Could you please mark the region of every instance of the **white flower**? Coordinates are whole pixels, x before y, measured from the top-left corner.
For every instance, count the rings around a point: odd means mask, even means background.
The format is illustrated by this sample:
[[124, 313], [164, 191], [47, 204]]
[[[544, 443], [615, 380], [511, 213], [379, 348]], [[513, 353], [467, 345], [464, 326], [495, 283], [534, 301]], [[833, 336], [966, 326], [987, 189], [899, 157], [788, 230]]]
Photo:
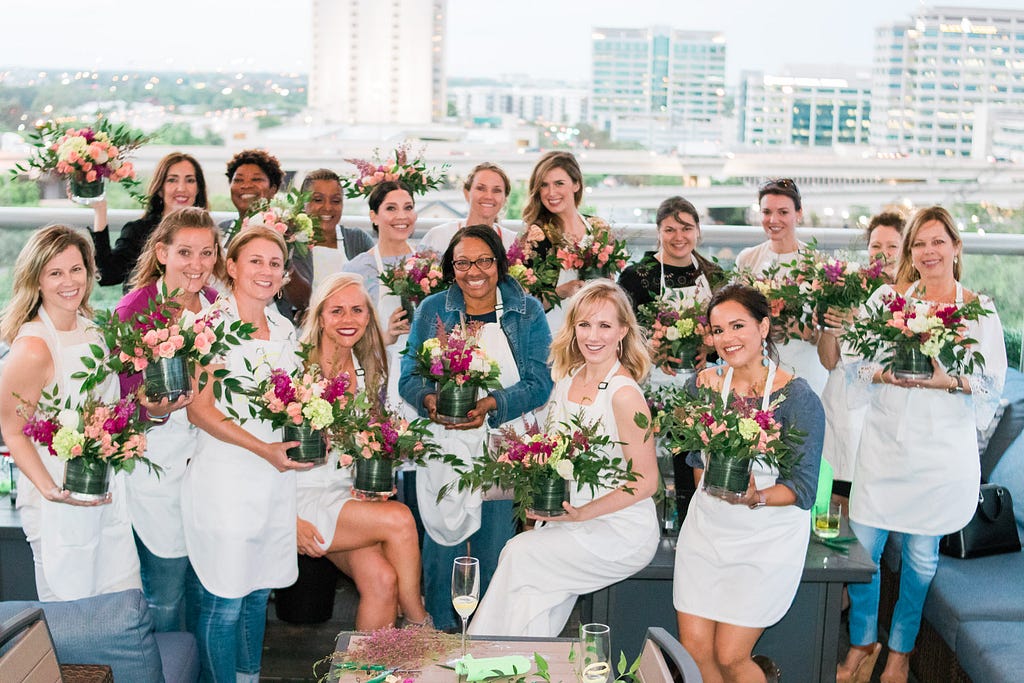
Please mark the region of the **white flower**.
[[490, 361], [484, 356], [474, 353], [473, 358], [470, 363], [469, 368], [470, 372], [485, 374], [489, 372], [491, 367]]
[[933, 320], [926, 316], [919, 315], [906, 321], [908, 329], [916, 334], [920, 334], [929, 331], [933, 325], [932, 321]]
[[249, 227], [265, 226], [264, 215], [261, 211], [255, 214], [255, 215], [248, 217], [246, 222]]
[[78, 429], [80, 422], [80, 416], [78, 411], [66, 409], [59, 412], [58, 417], [58, 421], [62, 427], [72, 430]]
[[572, 481], [574, 474], [574, 469], [572, 461], [567, 459], [561, 459], [556, 463], [555, 468], [556, 472], [565, 480]]
[[855, 262], [851, 261], [846, 264], [846, 268], [845, 270], [846, 274], [852, 274], [857, 273], [860, 269], [860, 265]]
[[666, 328], [664, 335], [665, 339], [669, 341], [674, 341], [680, 339], [680, 330], [674, 325], [673, 325]]

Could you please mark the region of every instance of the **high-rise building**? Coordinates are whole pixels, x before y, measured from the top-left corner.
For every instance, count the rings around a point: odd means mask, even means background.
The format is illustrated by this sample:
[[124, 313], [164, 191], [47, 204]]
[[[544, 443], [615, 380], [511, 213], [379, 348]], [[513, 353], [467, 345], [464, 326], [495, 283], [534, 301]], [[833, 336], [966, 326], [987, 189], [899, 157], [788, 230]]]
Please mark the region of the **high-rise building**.
[[576, 86], [560, 82], [527, 82], [524, 78], [522, 82], [501, 83], [497, 82], [454, 82], [448, 84], [448, 98], [458, 116], [464, 119], [477, 119], [511, 117], [515, 119], [530, 122], [573, 125], [587, 120], [587, 107], [589, 91], [584, 85]]
[[867, 145], [869, 141], [871, 98], [871, 77], [868, 68], [859, 70], [854, 67], [816, 66], [787, 67], [782, 75], [769, 75], [759, 71], [747, 71], [742, 73], [737, 107], [739, 141], [748, 147], [771, 148], [832, 147], [838, 145]]
[[953, 7], [923, 7], [908, 20], [876, 28], [872, 93], [871, 144], [880, 150], [932, 156], [967, 156], [991, 153], [986, 144], [975, 144], [975, 133], [981, 115], [987, 117], [984, 126], [987, 139], [1000, 139], [1000, 132], [991, 128], [1005, 120], [1012, 129], [1019, 126], [1014, 117], [1002, 116], [999, 112], [1019, 112], [1024, 106], [1024, 10]]
[[445, 114], [444, 71], [444, 49], [446, 0], [312, 0], [312, 64], [309, 83], [309, 106], [318, 119], [324, 122], [421, 124], [440, 119]]
[[648, 28], [594, 28], [592, 34], [592, 67], [590, 113], [592, 122], [621, 140], [635, 140], [652, 147], [661, 147], [660, 140], [670, 139], [676, 142], [720, 142], [726, 94], [725, 87], [726, 44], [722, 32], [684, 31], [657, 26]]

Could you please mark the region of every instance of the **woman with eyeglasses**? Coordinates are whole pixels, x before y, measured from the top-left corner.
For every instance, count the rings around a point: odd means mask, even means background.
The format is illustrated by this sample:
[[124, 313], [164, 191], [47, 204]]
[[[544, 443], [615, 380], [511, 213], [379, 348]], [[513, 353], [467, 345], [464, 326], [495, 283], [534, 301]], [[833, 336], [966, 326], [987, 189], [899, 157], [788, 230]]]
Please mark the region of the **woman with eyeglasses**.
[[[738, 270], [760, 274], [772, 266], [780, 264], [783, 273], [787, 272], [787, 265], [797, 260], [807, 245], [796, 238], [796, 226], [802, 219], [802, 200], [799, 190], [794, 181], [788, 178], [768, 180], [759, 189], [758, 195], [762, 226], [768, 238], [765, 242], [743, 250], [738, 254], [735, 264]], [[809, 328], [801, 333], [801, 339], [786, 338], [779, 340], [780, 367], [797, 376], [806, 380], [816, 394], [820, 396], [824, 388], [828, 373], [818, 359], [816, 344], [818, 335], [815, 329]], [[780, 329], [779, 334], [785, 335], [786, 331]]]
[[[448, 330], [463, 320], [480, 325], [480, 338], [489, 355], [501, 369], [501, 388], [488, 392], [469, 412], [469, 422], [452, 426], [438, 421], [436, 384], [414, 373], [415, 362], [412, 354], [402, 357], [400, 395], [422, 415], [436, 421], [433, 430], [444, 452], [453, 453], [468, 464], [482, 453], [488, 430], [506, 426], [523, 427], [523, 415], [547, 403], [553, 384], [546, 362], [552, 338], [540, 302], [529, 296], [508, 273], [507, 257], [497, 234], [489, 224], [466, 227], [455, 234], [442, 259], [443, 278], [452, 285], [448, 290], [426, 297], [416, 311], [407, 348], [416, 352], [425, 341], [436, 336], [439, 322]], [[472, 555], [480, 559], [481, 593], [485, 592], [496, 567], [500, 551], [515, 532], [511, 500], [483, 501], [479, 492], [468, 491], [446, 495], [439, 503], [419, 506], [426, 533], [423, 550], [424, 591], [427, 609], [438, 629], [454, 628], [458, 624], [450, 593], [450, 579], [454, 558], [467, 554], [466, 542], [472, 545]], [[452, 467], [433, 461], [417, 471], [417, 499], [425, 503], [434, 501], [439, 490], [457, 477]]]

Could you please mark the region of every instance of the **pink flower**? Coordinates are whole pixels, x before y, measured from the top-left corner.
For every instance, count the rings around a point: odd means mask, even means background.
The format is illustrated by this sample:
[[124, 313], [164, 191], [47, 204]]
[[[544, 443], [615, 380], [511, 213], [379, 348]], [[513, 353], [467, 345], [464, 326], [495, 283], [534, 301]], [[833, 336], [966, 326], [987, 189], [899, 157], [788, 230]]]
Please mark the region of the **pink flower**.
[[168, 341], [161, 342], [158, 348], [158, 355], [162, 358], [173, 358], [177, 349], [174, 343], [168, 340]]
[[303, 419], [302, 414], [302, 405], [297, 402], [287, 404], [285, 411], [295, 425], [301, 424]]
[[338, 458], [340, 467], [347, 467], [351, 465], [353, 460], [352, 455], [345, 453], [341, 453]]

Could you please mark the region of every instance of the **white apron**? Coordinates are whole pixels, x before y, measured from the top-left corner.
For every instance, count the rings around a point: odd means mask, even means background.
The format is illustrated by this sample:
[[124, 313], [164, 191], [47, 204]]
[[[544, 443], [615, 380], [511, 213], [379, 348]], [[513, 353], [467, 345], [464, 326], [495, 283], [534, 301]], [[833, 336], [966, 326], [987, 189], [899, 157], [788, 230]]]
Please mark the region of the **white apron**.
[[[83, 507], [46, 501], [26, 476], [20, 474], [18, 504], [26, 537], [41, 552], [42, 577], [38, 576], [39, 561], [37, 557], [37, 586], [40, 601], [72, 600], [133, 588], [141, 588], [138, 559], [125, 500], [123, 474], [112, 474], [109, 489], [112, 495], [110, 504], [91, 507]], [[80, 358], [91, 355], [89, 343], [102, 343], [86, 318], [79, 316], [76, 331], [62, 333], [57, 331], [44, 308], [39, 308], [40, 323], [26, 323], [18, 335], [40, 336], [48, 345], [53, 361], [55, 383], [62, 401], [70, 396], [73, 405], [80, 405], [83, 398], [80, 380], [72, 379], [71, 375], [84, 368]], [[36, 448], [45, 467], [58, 486], [63, 482], [64, 463], [42, 446]], [[119, 397], [119, 385], [113, 376], [97, 391], [97, 397], [104, 402], [116, 402]]]
[[316, 291], [327, 277], [341, 271], [343, 266], [349, 261], [345, 248], [343, 232], [338, 228], [337, 233], [337, 247], [333, 248], [317, 245], [311, 247], [312, 264], [313, 270], [311, 285], [312, 290]]
[[[454, 546], [464, 541], [480, 528], [482, 497], [480, 491], [470, 490], [459, 492], [454, 490], [435, 504], [436, 497], [442, 486], [457, 479], [454, 468], [440, 461], [431, 460], [423, 467], [418, 468], [416, 479], [417, 499], [420, 503], [419, 511], [425, 528], [433, 540], [443, 546]], [[504, 388], [521, 381], [517, 365], [506, 336], [501, 327], [503, 305], [500, 290], [497, 290], [496, 315], [497, 322], [484, 324], [479, 335], [481, 348], [501, 369], [499, 380]], [[486, 422], [474, 430], [449, 430], [433, 422], [430, 428], [442, 452], [454, 454], [468, 466], [483, 454], [483, 445], [488, 436], [488, 426]], [[521, 428], [524, 423], [520, 416], [502, 426]]]
[[[973, 516], [977, 506], [980, 471], [974, 415], [967, 396], [933, 389], [904, 388], [886, 384], [876, 387], [866, 415], [855, 467], [850, 504], [850, 517], [856, 522], [877, 528], [913, 534], [941, 535], [961, 530]], [[963, 287], [957, 282], [956, 301], [958, 306], [963, 304]], [[917, 286], [915, 282], [905, 293], [908, 302]], [[929, 500], [941, 502], [935, 505], [923, 504]], [[978, 338], [968, 328], [968, 336]]]
[[[386, 347], [386, 354], [388, 366], [388, 382], [385, 396], [391, 408], [398, 411], [401, 416], [407, 419], [413, 419], [418, 416], [416, 410], [400, 397], [399, 388], [401, 355], [407, 344], [408, 334], [403, 334], [392, 344]], [[401, 306], [401, 298], [387, 292], [387, 288], [381, 283], [378, 289], [378, 299], [376, 303], [376, 309], [382, 324], [385, 328], [392, 313]], [[383, 273], [385, 266], [378, 250], [375, 246], [372, 250], [376, 265], [378, 277]]]
[[[182, 524], [181, 501], [181, 486], [187, 464], [195, 451], [199, 430], [188, 421], [186, 409], [172, 412], [165, 424], [152, 426], [147, 435], [146, 457], [161, 468], [159, 476], [145, 467], [137, 467], [125, 479], [128, 508], [134, 530], [150, 552], [161, 558], [179, 558], [187, 555]], [[204, 296], [200, 295], [201, 314], [212, 306]]]
[[[665, 298], [675, 301], [693, 300], [704, 304], [710, 301], [712, 294], [710, 285], [704, 273], [699, 274], [693, 286], [672, 288], [668, 287], [665, 274], [664, 263], [659, 260], [661, 266], [660, 279], [659, 298]], [[669, 375], [660, 368], [655, 366], [651, 370], [647, 383], [652, 387], [657, 387], [675, 383], [684, 384], [695, 371], [691, 370], [678, 370], [675, 375]]]
[[[710, 495], [699, 484], [681, 528], [677, 546], [673, 586], [673, 599], [676, 610], [716, 621], [752, 628], [765, 628], [779, 621], [787, 612], [798, 589], [804, 566], [809, 538], [809, 512], [793, 505], [765, 507], [752, 510], [744, 505], [735, 505]], [[777, 469], [755, 464], [753, 470], [757, 489], [763, 489], [774, 485], [778, 476]], [[762, 402], [762, 410], [768, 410], [776, 367], [771, 363]], [[722, 389], [723, 399], [729, 395], [733, 370], [729, 367]]]
[[[292, 585], [297, 577], [295, 471], [280, 472], [264, 459], [245, 449], [221, 441], [200, 430], [195, 454], [185, 474], [182, 490], [183, 522], [188, 555], [200, 581], [209, 592], [224, 598], [241, 598], [256, 590]], [[294, 326], [274, 311], [266, 309], [270, 340], [247, 340], [230, 350], [224, 359], [226, 369], [234, 376], [249, 377], [244, 361], [246, 357], [255, 368], [255, 382], [267, 377], [272, 369], [279, 367], [289, 372], [298, 366]], [[264, 442], [281, 442], [281, 431], [260, 420], [249, 419], [241, 427]], [[248, 416], [245, 397], [235, 394], [231, 399], [239, 415]], [[238, 318], [234, 299], [229, 297], [226, 305], [228, 322]]]
[[[339, 454], [337, 449], [332, 446], [325, 464], [308, 470], [296, 471], [297, 494], [296, 492], [297, 516], [313, 524], [324, 540], [320, 547], [325, 551], [331, 546], [337, 527], [338, 518], [343, 507], [352, 497], [353, 476], [351, 467], [339, 467]], [[364, 373], [353, 353], [353, 359], [355, 366], [354, 393], [364, 388]]]

